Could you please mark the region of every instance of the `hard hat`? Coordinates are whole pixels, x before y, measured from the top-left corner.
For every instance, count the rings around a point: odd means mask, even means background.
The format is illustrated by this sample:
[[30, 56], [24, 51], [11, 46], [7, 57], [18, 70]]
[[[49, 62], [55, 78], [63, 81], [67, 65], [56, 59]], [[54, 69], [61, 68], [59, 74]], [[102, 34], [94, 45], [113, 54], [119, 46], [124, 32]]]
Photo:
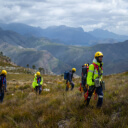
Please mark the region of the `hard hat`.
[[34, 76], [35, 78], [37, 74], [34, 74]]
[[5, 69], [5, 75], [7, 75], [7, 71]]
[[84, 66], [87, 66], [87, 64], [84, 64]]
[[76, 68], [72, 68], [72, 71], [76, 72]]
[[95, 58], [98, 57], [102, 56], [103, 58], [103, 53], [99, 51], [95, 53]]
[[6, 70], [2, 70], [1, 74], [7, 75], [7, 71]]
[[40, 72], [37, 72], [36, 75], [39, 76], [40, 76]]

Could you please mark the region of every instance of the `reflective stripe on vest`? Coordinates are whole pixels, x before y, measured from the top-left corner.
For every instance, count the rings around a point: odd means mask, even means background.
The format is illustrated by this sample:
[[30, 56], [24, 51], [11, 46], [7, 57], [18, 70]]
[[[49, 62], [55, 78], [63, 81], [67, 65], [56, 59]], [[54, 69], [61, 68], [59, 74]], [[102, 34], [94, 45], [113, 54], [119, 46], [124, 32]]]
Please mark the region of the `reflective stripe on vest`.
[[94, 73], [92, 72], [94, 71], [90, 70], [87, 72], [91, 72]]
[[103, 96], [101, 95], [99, 95], [99, 98], [103, 98]]
[[94, 74], [95, 74], [99, 75], [98, 74], [95, 69]]
[[88, 96], [88, 100], [89, 99], [92, 97]]

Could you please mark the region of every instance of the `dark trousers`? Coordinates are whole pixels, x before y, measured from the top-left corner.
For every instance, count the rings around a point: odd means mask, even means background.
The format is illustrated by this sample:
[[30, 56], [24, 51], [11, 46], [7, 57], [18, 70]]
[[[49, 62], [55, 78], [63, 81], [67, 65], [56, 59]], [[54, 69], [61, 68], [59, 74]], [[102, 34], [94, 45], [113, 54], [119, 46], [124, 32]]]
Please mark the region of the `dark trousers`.
[[40, 85], [41, 86], [36, 86], [35, 89], [38, 94], [38, 91], [40, 95], [42, 91], [42, 86]]
[[87, 100], [87, 104], [86, 105], [88, 106], [92, 95], [95, 89], [96, 89], [96, 93], [98, 94], [98, 98], [97, 107], [101, 107], [103, 103], [103, 94], [102, 87], [101, 86], [97, 88], [93, 87], [95, 86], [90, 86], [89, 89], [88, 94], [89, 92]]
[[4, 88], [5, 86], [5, 91], [7, 91], [7, 84], [5, 84], [5, 85]]
[[[73, 90], [74, 86], [74, 84], [72, 80], [70, 83], [71, 86], [71, 90]], [[69, 88], [67, 84], [68, 84], [68, 81], [66, 81], [66, 90], [67, 92]]]
[[4, 90], [0, 90], [0, 103], [2, 103], [4, 98]]
[[87, 92], [86, 83], [86, 79], [82, 77], [82, 86], [85, 94]]

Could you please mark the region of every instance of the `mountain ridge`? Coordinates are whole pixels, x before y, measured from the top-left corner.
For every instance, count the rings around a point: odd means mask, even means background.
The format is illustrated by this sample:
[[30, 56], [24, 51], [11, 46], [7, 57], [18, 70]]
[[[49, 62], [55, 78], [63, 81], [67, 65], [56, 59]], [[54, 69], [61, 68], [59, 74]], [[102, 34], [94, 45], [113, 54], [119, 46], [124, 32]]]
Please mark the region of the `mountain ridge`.
[[[117, 73], [121, 71], [122, 72], [128, 69], [127, 63], [128, 55], [127, 51], [128, 47], [128, 41], [111, 44], [98, 44], [94, 46], [91, 47], [66, 45], [52, 42], [46, 38], [28, 37], [28, 38], [22, 35], [10, 31], [0, 30], [2, 34], [0, 36], [0, 46], [1, 46], [0, 50], [6, 55], [10, 57], [15, 62], [16, 60], [16, 64], [20, 64], [20, 66], [26, 66], [26, 64], [30, 63], [30, 65], [35, 65], [38, 67], [43, 67], [49, 69], [50, 71], [54, 71], [54, 73], [60, 74], [64, 72], [65, 70], [69, 70], [73, 67], [77, 67], [77, 71], [76, 73], [80, 75], [81, 71], [81, 66], [85, 63], [92, 63], [92, 61], [94, 57], [94, 53], [97, 51], [102, 51], [104, 55], [104, 74], [108, 74]], [[27, 62], [24, 64], [25, 60]], [[120, 66], [124, 65], [123, 66], [123, 67]], [[5, 34], [4, 36], [2, 35]]]
[[[102, 30], [103, 32], [100, 32], [98, 36], [96, 32], [95, 36], [94, 34], [90, 32], [86, 32], [82, 29], [84, 28], [78, 27], [79, 28], [69, 27], [64, 25], [58, 26], [51, 26], [43, 29], [43, 28], [38, 27], [34, 27], [27, 25], [19, 23], [6, 24], [2, 24], [1, 22], [0, 27], [4, 29], [4, 30], [8, 30], [8, 29], [16, 32], [20, 34], [24, 35], [28, 37], [29, 36], [42, 37], [48, 38], [51, 42], [61, 43], [62, 44], [73, 45], [77, 45], [90, 46], [101, 43], [114, 43], [119, 41], [123, 41], [127, 39], [128, 39], [128, 36], [123, 36], [115, 34], [116, 36], [116, 38], [107, 37], [107, 34], [105, 38], [99, 38], [99, 37], [104, 31]], [[109, 32], [109, 34], [114, 34], [111, 32]]]

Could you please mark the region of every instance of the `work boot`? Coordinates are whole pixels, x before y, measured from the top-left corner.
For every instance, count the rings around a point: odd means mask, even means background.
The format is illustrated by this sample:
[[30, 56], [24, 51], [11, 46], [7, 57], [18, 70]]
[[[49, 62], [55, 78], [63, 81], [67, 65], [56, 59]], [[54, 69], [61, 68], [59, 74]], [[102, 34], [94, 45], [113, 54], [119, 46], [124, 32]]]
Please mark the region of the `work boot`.
[[86, 102], [86, 106], [88, 106], [90, 101], [90, 98], [87, 98]]
[[66, 86], [66, 90], [67, 92], [69, 88], [67, 87], [69, 86]]
[[40, 95], [42, 91], [40, 89], [39, 91], [39, 95]]
[[71, 89], [72, 91], [74, 87], [71, 87]]
[[101, 102], [100, 105], [98, 102], [96, 107], [99, 108], [103, 107], [102, 106]]

